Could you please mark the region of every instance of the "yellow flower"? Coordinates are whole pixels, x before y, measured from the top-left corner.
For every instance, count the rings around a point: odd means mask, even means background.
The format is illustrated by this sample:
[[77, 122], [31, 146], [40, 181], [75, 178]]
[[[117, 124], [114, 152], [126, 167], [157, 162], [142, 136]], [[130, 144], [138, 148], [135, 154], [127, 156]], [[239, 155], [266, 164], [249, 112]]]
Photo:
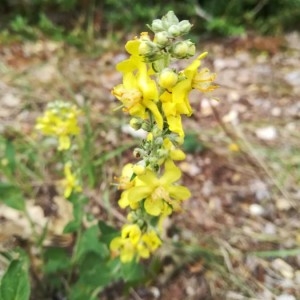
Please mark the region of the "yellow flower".
[[210, 84], [215, 80], [216, 77], [216, 75], [215, 73], [211, 73], [209, 69], [207, 68], [202, 68], [194, 77], [192, 81], [192, 87], [195, 89], [197, 89], [204, 93], [212, 91], [218, 87]]
[[161, 244], [162, 243], [158, 236], [157, 236], [156, 232], [152, 230], [146, 233], [142, 236], [142, 240], [147, 246], [151, 252], [155, 251]]
[[121, 175], [121, 176], [122, 177], [116, 178], [118, 182], [118, 187], [120, 190], [124, 190], [122, 193], [118, 203], [121, 208], [125, 208], [128, 206], [130, 206], [132, 210], [133, 209], [137, 209], [139, 207], [139, 203], [130, 203], [128, 197], [128, 189], [139, 184], [139, 181], [137, 177], [134, 177], [134, 172], [135, 166], [132, 164], [126, 164], [123, 168]]
[[156, 84], [154, 80], [150, 78], [147, 72], [147, 68], [145, 63], [141, 63], [139, 67], [138, 72], [135, 74], [130, 72], [123, 75], [123, 84], [117, 86], [113, 89], [112, 94], [118, 99], [122, 102], [124, 111], [128, 112], [130, 115], [144, 119], [148, 118], [147, 110], [151, 111], [159, 128], [162, 129], [163, 125], [163, 119], [159, 110], [156, 103], [158, 99], [158, 93]]
[[37, 119], [36, 129], [41, 131], [45, 135], [57, 137], [59, 142], [58, 149], [60, 151], [69, 149], [71, 145], [71, 141], [70, 137], [73, 136], [78, 135], [80, 131], [78, 124], [78, 116], [82, 113], [75, 106], [64, 102], [57, 101], [50, 104], [47, 109], [43, 116]]
[[64, 167], [64, 173], [65, 177], [62, 181], [61, 183], [64, 188], [64, 197], [67, 198], [71, 195], [73, 191], [77, 192], [81, 192], [82, 191], [82, 187], [80, 186], [78, 178], [72, 173], [71, 168], [72, 165], [71, 162], [67, 162]]
[[177, 133], [180, 137], [184, 137], [184, 132], [182, 127], [181, 118], [181, 114], [189, 116], [192, 114], [192, 109], [190, 105], [188, 96], [192, 89], [197, 89], [202, 92], [206, 92], [214, 90], [217, 86], [210, 85], [215, 78], [215, 74], [210, 73], [210, 72], [207, 68], [201, 69], [198, 73], [198, 69], [201, 64], [201, 60], [208, 54], [204, 53], [197, 57], [190, 65], [181, 72], [178, 81], [172, 88], [170, 87], [166, 90], [160, 95], [160, 99], [162, 103], [162, 108], [168, 124], [170, 131]]
[[128, 42], [125, 47], [127, 51], [131, 54], [130, 58], [122, 62], [117, 65], [117, 70], [123, 73], [123, 84], [118, 85], [112, 90], [112, 94], [119, 100], [122, 102], [124, 110], [134, 117], [138, 117], [144, 119], [148, 118], [147, 110], [151, 111], [159, 128], [163, 129], [163, 119], [156, 103], [158, 100], [158, 93], [156, 84], [149, 74], [151, 70], [148, 73], [147, 65], [139, 54], [140, 40], [136, 39]]
[[125, 239], [121, 237], [117, 237], [113, 239], [110, 244], [110, 249], [112, 252], [113, 256], [120, 255], [120, 260], [124, 263], [126, 263], [132, 261], [136, 253], [136, 247], [131, 243], [129, 239]]
[[135, 40], [131, 40], [126, 43], [125, 48], [129, 54], [131, 54], [129, 58], [117, 64], [116, 69], [120, 72], [125, 73], [132, 72], [137, 69], [139, 68], [139, 67], [143, 62], [143, 58], [139, 54], [139, 49], [141, 41], [138, 39], [133, 39]]
[[113, 256], [120, 255], [120, 260], [124, 263], [131, 262], [135, 257], [138, 261], [141, 258], [149, 258], [150, 254], [156, 250], [161, 244], [161, 240], [157, 235], [155, 231], [152, 230], [143, 234], [142, 233], [140, 228], [135, 224], [128, 224], [123, 227], [121, 232], [121, 236], [115, 238], [111, 241], [110, 245], [110, 249]]
[[234, 143], [230, 143], [228, 146], [228, 149], [233, 152], [239, 152], [240, 150], [240, 148], [238, 144]]
[[140, 228], [135, 224], [128, 224], [130, 225], [125, 225], [122, 230], [121, 237], [124, 239], [129, 238], [131, 243], [134, 245], [137, 245], [139, 242], [142, 234]]
[[148, 169], [146, 171], [144, 175], [137, 176], [140, 182], [140, 184], [129, 189], [127, 197], [130, 204], [137, 203], [145, 199], [144, 203], [144, 207], [147, 213], [154, 216], [165, 215], [170, 214], [172, 210], [178, 210], [180, 206], [180, 201], [184, 200], [190, 197], [190, 191], [185, 187], [172, 184], [181, 177], [181, 172], [170, 159], [165, 162], [165, 173], [158, 179], [156, 173]]

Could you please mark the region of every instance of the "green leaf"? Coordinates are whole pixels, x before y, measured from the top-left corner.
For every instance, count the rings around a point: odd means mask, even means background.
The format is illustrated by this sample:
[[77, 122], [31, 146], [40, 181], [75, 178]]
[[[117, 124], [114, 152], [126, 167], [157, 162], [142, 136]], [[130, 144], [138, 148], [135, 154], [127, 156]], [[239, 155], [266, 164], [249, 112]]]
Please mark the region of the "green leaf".
[[5, 156], [8, 162], [8, 166], [10, 170], [11, 173], [13, 174], [15, 170], [16, 166], [16, 160], [15, 155], [16, 153], [14, 145], [12, 141], [11, 140], [7, 140], [6, 143], [5, 152]]
[[16, 186], [12, 184], [8, 183], [1, 183], [0, 181], [0, 202], [2, 202], [8, 206], [21, 211], [25, 211], [25, 200], [20, 189]]
[[30, 292], [29, 269], [29, 263], [27, 258], [24, 253], [20, 252], [20, 255], [18, 259], [12, 260], [6, 272], [3, 276], [1, 281], [0, 290], [0, 300], [28, 300], [30, 296]]
[[78, 281], [73, 285], [70, 294], [70, 300], [97, 299], [96, 296], [104, 287], [111, 284], [115, 281], [121, 279], [120, 267], [121, 265], [119, 259], [109, 260], [104, 262], [99, 255], [94, 253], [90, 253], [90, 254], [84, 257], [80, 263], [78, 267], [78, 271], [79, 277]]
[[61, 248], [56, 248], [52, 247], [54, 248], [49, 248], [45, 250], [44, 257], [45, 263], [44, 268], [44, 272], [47, 274], [52, 274], [58, 272], [64, 271], [71, 267], [71, 259], [66, 250]]
[[296, 248], [294, 249], [285, 249], [277, 250], [263, 251], [251, 252], [250, 254], [260, 257], [281, 257], [283, 258], [291, 256], [295, 256], [300, 255], [300, 248]]
[[81, 227], [83, 215], [84, 215], [84, 210], [83, 208], [86, 202], [87, 202], [87, 198], [85, 196], [81, 195], [72, 194], [69, 200], [73, 205], [73, 220], [68, 223], [65, 227], [63, 232], [66, 233], [71, 233], [76, 231]]
[[139, 263], [138, 263], [133, 260], [129, 263], [125, 263], [121, 265], [122, 278], [123, 278], [125, 282], [132, 282], [143, 281], [143, 280], [145, 277], [145, 270], [143, 266]]
[[118, 236], [119, 235], [119, 231], [115, 229], [115, 228], [108, 225], [103, 221], [99, 221], [98, 225], [100, 229], [101, 233], [101, 239], [99, 239], [107, 245], [109, 245], [112, 239]]
[[83, 232], [79, 240], [77, 245], [75, 254], [76, 260], [79, 260], [86, 255], [91, 253], [92, 252], [99, 255], [99, 257], [104, 258], [109, 256], [109, 252], [107, 246], [99, 241], [100, 233], [99, 229], [97, 225], [96, 225], [89, 228]]

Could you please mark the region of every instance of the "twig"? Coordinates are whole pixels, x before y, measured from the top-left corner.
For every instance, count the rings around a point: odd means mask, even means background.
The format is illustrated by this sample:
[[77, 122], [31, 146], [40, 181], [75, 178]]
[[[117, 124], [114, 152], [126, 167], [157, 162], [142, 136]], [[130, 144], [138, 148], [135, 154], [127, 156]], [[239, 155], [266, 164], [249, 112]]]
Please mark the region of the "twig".
[[268, 0], [263, 0], [257, 3], [257, 4], [252, 11], [252, 15], [255, 16], [260, 10], [261, 12], [261, 9], [270, 1]]
[[210, 14], [205, 11], [204, 10], [198, 3], [196, 6], [195, 4], [195, 9], [196, 15], [197, 15], [202, 18], [206, 21], [210, 22], [213, 18]]
[[130, 288], [130, 291], [133, 296], [136, 300], [143, 300], [133, 288]]
[[228, 137], [235, 143], [240, 144], [238, 140], [242, 140], [244, 144], [248, 151], [240, 150], [249, 164], [255, 167], [258, 167], [264, 171], [264, 172], [269, 178], [273, 184], [277, 189], [290, 203], [293, 208], [297, 206], [290, 198], [286, 191], [282, 188], [281, 188], [279, 184], [274, 177], [268, 166], [257, 156], [253, 148], [247, 140], [242, 132], [236, 125], [232, 128], [236, 131], [234, 132], [230, 131], [224, 123], [215, 107], [209, 102], [210, 106], [215, 117], [220, 126]]

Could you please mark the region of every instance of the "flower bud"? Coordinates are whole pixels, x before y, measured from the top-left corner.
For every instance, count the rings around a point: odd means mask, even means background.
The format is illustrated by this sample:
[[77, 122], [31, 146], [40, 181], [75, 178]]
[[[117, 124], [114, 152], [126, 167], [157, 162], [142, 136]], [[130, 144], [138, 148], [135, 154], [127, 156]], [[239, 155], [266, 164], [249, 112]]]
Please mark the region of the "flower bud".
[[188, 54], [187, 52], [188, 57], [190, 57], [194, 56], [196, 52], [196, 48], [194, 43], [190, 42], [191, 43], [188, 49]]
[[169, 36], [167, 32], [166, 31], [162, 31], [155, 34], [155, 40], [157, 44], [163, 47], [167, 45], [168, 45], [169, 41]]
[[151, 27], [152, 31], [156, 33], [156, 32], [160, 32], [164, 30], [163, 23], [160, 19], [156, 19], [152, 22]]
[[154, 134], [150, 133], [148, 134], [146, 139], [148, 140], [146, 141], [153, 141], [153, 135]]
[[139, 219], [136, 223], [139, 227], [140, 228], [142, 228], [144, 226], [145, 222], [143, 219]]
[[141, 128], [142, 124], [143, 121], [141, 119], [133, 118], [130, 120], [130, 125], [133, 129], [138, 130]]
[[131, 211], [133, 212], [129, 212], [127, 216], [127, 220], [131, 222], [134, 222], [136, 218], [135, 212]]
[[186, 41], [182, 41], [175, 43], [172, 49], [172, 56], [179, 59], [188, 58], [194, 55], [196, 50], [194, 43], [193, 43], [189, 40], [184, 40]]
[[161, 137], [157, 137], [154, 142], [155, 145], [162, 145], [163, 143], [163, 138]]
[[150, 41], [151, 40], [148, 32], [141, 32], [140, 35], [140, 40], [143, 41]]
[[159, 76], [159, 80], [158, 81], [160, 86], [166, 89], [172, 88], [177, 82], [178, 81], [178, 77], [177, 73], [176, 73], [172, 70], [168, 68], [165, 68], [161, 73]]
[[138, 48], [139, 55], [144, 56], [146, 57], [155, 55], [157, 53], [158, 49], [156, 44], [150, 41], [141, 41], [141, 42], [139, 46], [139, 50]]
[[172, 25], [178, 24], [179, 22], [178, 18], [177, 17], [174, 13], [173, 11], [169, 11], [162, 19], [163, 26], [164, 24], [166, 28], [170, 27]]
[[139, 148], [135, 148], [133, 152], [133, 156], [136, 158], [139, 158], [145, 155], [144, 151], [142, 150], [144, 149]]
[[151, 124], [150, 126], [149, 122], [143, 122], [141, 126], [141, 127], [144, 131], [149, 132], [151, 131]]
[[177, 37], [181, 34], [180, 27], [177, 25], [171, 25], [168, 30], [168, 33], [173, 37]]
[[179, 59], [184, 58], [186, 58], [188, 51], [188, 46], [186, 42], [185, 41], [181, 41], [176, 43], [175, 43], [172, 49], [172, 56]]
[[178, 26], [179, 26], [181, 34], [182, 35], [183, 35], [189, 32], [192, 26], [192, 25], [188, 20], [184, 20], [180, 22], [179, 22]]
[[158, 157], [161, 158], [166, 158], [168, 155], [168, 151], [164, 149], [159, 149], [157, 152]]

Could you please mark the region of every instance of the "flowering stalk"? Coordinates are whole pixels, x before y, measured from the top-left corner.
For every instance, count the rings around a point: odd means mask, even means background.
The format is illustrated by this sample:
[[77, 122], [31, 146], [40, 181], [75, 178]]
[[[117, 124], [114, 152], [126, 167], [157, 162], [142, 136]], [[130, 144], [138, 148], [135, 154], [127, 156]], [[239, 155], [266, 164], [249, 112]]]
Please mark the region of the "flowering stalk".
[[123, 111], [131, 116], [130, 125], [136, 130], [141, 128], [148, 132], [147, 137], [134, 152], [134, 156], [139, 159], [138, 163], [125, 165], [118, 183], [119, 189], [123, 190], [119, 203], [120, 208], [129, 208], [128, 220], [129, 224], [124, 225], [121, 231], [121, 235], [112, 240], [110, 246], [113, 256], [119, 255], [122, 262], [129, 262], [134, 259], [147, 258], [163, 243], [159, 237], [162, 220], [174, 211], [180, 211], [181, 202], [190, 197], [190, 192], [186, 187], [176, 184], [181, 177], [181, 172], [174, 162], [185, 159], [185, 154], [180, 148], [184, 140], [184, 131], [181, 118], [182, 115], [191, 116], [192, 112], [188, 97], [191, 90], [196, 89], [203, 93], [210, 92], [216, 88], [212, 83], [216, 76], [206, 68], [199, 69], [202, 60], [208, 53], [202, 53], [188, 66], [182, 70], [176, 70], [176, 61], [194, 56], [196, 51], [195, 44], [189, 40], [182, 40], [182, 36], [188, 33], [192, 26], [188, 20], [180, 21], [171, 10], [161, 19], [154, 20], [149, 28], [155, 34], [152, 40], [147, 31], [141, 33], [140, 37], [127, 42], [125, 47], [130, 57], [117, 65], [117, 70], [123, 74], [123, 82], [113, 88], [112, 93], [122, 104]]
[[55, 101], [48, 104], [46, 110], [42, 116], [37, 119], [36, 125], [36, 129], [42, 133], [43, 135], [52, 137], [56, 139], [58, 144], [57, 150], [63, 153], [65, 158], [64, 167], [64, 179], [59, 182], [64, 190], [63, 194], [65, 198], [69, 198], [73, 192], [80, 193], [82, 189], [79, 177], [79, 168], [75, 168], [78, 171], [73, 174], [72, 169], [74, 169], [74, 163], [72, 156], [72, 138], [79, 135], [80, 131], [80, 128], [78, 124], [78, 118], [82, 112], [76, 106], [64, 101]]

